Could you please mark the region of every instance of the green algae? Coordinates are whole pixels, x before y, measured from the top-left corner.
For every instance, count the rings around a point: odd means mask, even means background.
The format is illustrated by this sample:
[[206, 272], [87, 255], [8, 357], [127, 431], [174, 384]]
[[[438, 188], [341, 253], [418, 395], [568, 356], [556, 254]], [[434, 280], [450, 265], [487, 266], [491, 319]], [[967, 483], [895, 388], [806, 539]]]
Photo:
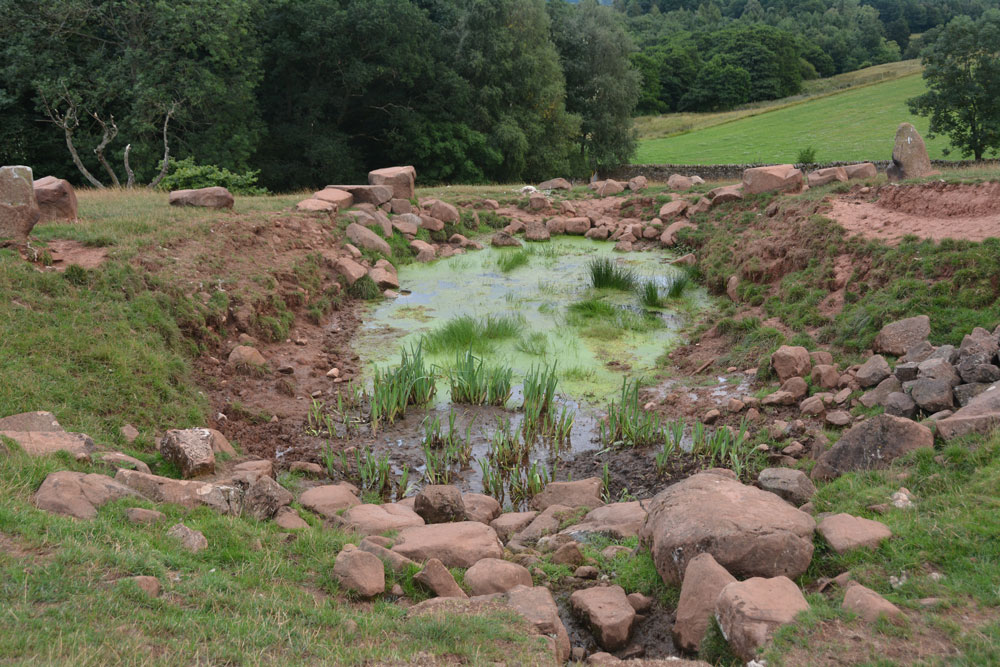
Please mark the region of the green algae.
[[[664, 308], [643, 309], [636, 293], [590, 289], [588, 264], [593, 258], [609, 257], [646, 279], [668, 284], [679, 270], [668, 265], [673, 256], [661, 251], [614, 254], [612, 244], [575, 237], [558, 237], [538, 250], [528, 245], [528, 262], [506, 273], [497, 266], [502, 251], [492, 247], [427, 264], [412, 264], [399, 268], [399, 281], [406, 292], [396, 299], [373, 305], [353, 344], [366, 366], [397, 363], [400, 347], [417, 343], [422, 336], [461, 316], [480, 318], [507, 316], [522, 318], [526, 327], [521, 335], [479, 346], [479, 352], [490, 364], [511, 366], [517, 383], [531, 367], [544, 363], [557, 365], [561, 394], [589, 402], [604, 402], [620, 389], [623, 376], [651, 375], [657, 371], [656, 361], [668, 348], [679, 343], [688, 320], [709, 303], [705, 292], [697, 288], [688, 288], [680, 299], [668, 299]], [[614, 325], [614, 320], [587, 321], [569, 316], [568, 306], [583, 299], [597, 299], [619, 309], [630, 318], [657, 318], [655, 326], [630, 328]], [[443, 369], [454, 362], [453, 350], [427, 355], [428, 361]], [[447, 402], [447, 388], [441, 372], [437, 401]], [[516, 390], [510, 406], [519, 405], [519, 394]]]

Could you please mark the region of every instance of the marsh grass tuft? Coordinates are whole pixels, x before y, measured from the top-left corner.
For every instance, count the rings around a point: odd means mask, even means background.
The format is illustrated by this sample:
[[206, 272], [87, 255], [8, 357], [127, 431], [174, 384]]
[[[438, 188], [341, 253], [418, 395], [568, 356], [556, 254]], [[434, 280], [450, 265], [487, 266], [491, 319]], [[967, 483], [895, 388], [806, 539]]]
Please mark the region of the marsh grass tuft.
[[524, 249], [517, 249], [515, 250], [501, 250], [497, 258], [497, 266], [501, 272], [506, 273], [513, 271], [515, 269], [528, 264], [531, 254]]
[[352, 297], [364, 300], [374, 300], [379, 298], [382, 293], [378, 286], [370, 276], [365, 275], [360, 278], [352, 285], [347, 289], [347, 293]]
[[504, 407], [511, 394], [511, 381], [513, 372], [510, 367], [496, 366], [486, 366], [483, 360], [475, 356], [469, 351], [457, 353], [454, 366], [447, 370], [452, 402], [478, 405], [490, 405]]
[[655, 313], [641, 313], [626, 307], [614, 305], [597, 298], [588, 298], [569, 305], [566, 319], [569, 325], [582, 328], [584, 335], [595, 338], [611, 340], [620, 337], [622, 330], [641, 332], [648, 332], [665, 326], [662, 319]]
[[395, 419], [405, 414], [408, 406], [426, 404], [436, 392], [435, 378], [426, 366], [423, 356], [422, 344], [417, 344], [408, 350], [402, 349], [400, 364], [393, 369], [375, 369], [372, 393], [369, 399], [370, 403], [369, 417], [373, 434], [384, 423], [393, 423]]
[[479, 318], [469, 315], [463, 315], [450, 320], [441, 327], [425, 335], [422, 340], [424, 348], [431, 353], [472, 350], [478, 352], [488, 351], [495, 342], [518, 337], [522, 334], [525, 328], [525, 321], [522, 316], [488, 315], [484, 318]]
[[638, 391], [640, 383], [638, 379], [624, 378], [622, 388], [618, 402], [612, 401], [609, 407], [607, 418], [599, 424], [600, 440], [603, 446], [611, 448], [626, 447], [644, 447], [663, 443], [667, 436], [658, 416], [645, 410], [639, 405]]
[[630, 291], [634, 289], [638, 281], [634, 271], [620, 264], [612, 258], [602, 257], [592, 259], [588, 264], [588, 270], [591, 281], [591, 286], [596, 289], [614, 289], [622, 291]]

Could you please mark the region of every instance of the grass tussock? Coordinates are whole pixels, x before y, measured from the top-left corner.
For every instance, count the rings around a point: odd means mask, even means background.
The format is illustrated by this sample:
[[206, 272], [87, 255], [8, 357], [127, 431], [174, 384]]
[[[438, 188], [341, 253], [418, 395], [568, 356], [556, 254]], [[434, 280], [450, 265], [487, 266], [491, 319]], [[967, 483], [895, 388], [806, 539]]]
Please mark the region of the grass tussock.
[[520, 337], [526, 327], [523, 317], [503, 315], [490, 315], [480, 318], [469, 315], [464, 315], [452, 319], [438, 329], [423, 336], [423, 348], [432, 353], [471, 350], [477, 352], [489, 351], [499, 341]]
[[633, 291], [638, 283], [638, 278], [633, 270], [618, 263], [614, 258], [600, 257], [591, 260], [588, 264], [588, 270], [591, 286], [596, 289], [611, 289], [623, 291]]
[[501, 272], [508, 273], [520, 267], [527, 265], [530, 259], [530, 253], [523, 249], [516, 249], [514, 250], [501, 250], [497, 258], [497, 266]]

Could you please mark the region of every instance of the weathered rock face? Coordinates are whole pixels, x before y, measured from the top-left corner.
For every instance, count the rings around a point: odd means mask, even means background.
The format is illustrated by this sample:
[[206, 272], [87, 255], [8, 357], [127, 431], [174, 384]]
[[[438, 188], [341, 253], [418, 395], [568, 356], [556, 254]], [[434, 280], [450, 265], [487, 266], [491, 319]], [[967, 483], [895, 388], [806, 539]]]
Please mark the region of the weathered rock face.
[[501, 507], [495, 498], [484, 494], [474, 493], [463, 493], [462, 498], [465, 508], [466, 514], [465, 518], [470, 521], [477, 521], [481, 523], [488, 524], [500, 515], [501, 511]]
[[407, 200], [412, 199], [415, 194], [416, 169], [412, 166], [399, 166], [372, 170], [368, 175], [369, 185], [388, 186], [392, 188], [392, 197]]
[[302, 212], [312, 212], [337, 213], [337, 205], [333, 203], [314, 198], [310, 198], [298, 202], [296, 206], [296, 210]]
[[587, 513], [581, 522], [565, 529], [561, 533], [576, 538], [591, 533], [610, 535], [620, 539], [637, 536], [647, 516], [647, 512], [639, 501], [615, 503], [596, 508]]
[[625, 189], [625, 185], [612, 179], [607, 180], [596, 184], [595, 193], [598, 196], [609, 196], [622, 193]]
[[490, 522], [491, 527], [495, 529], [500, 539], [505, 542], [513, 535], [522, 531], [533, 522], [539, 513], [531, 510], [526, 512], [514, 512], [502, 514]]
[[169, 205], [174, 206], [184, 206], [214, 208], [218, 209], [227, 208], [231, 209], [234, 205], [234, 197], [226, 188], [219, 186], [208, 187], [208, 188], [181, 190], [169, 192]]
[[175, 504], [189, 508], [195, 508], [204, 505], [222, 514], [239, 514], [242, 508], [242, 496], [234, 487], [191, 480], [178, 480], [120, 468], [113, 479], [139, 492], [143, 496], [154, 502]]
[[727, 585], [720, 594], [716, 604], [716, 618], [734, 653], [745, 661], [751, 661], [755, 656], [758, 648], [764, 645], [778, 627], [793, 622], [798, 613], [808, 610], [809, 605], [794, 582], [784, 576], [767, 579], [757, 577]]
[[281, 508], [290, 504], [293, 499], [293, 495], [269, 476], [261, 476], [248, 489], [244, 497], [243, 510], [245, 514], [262, 521], [273, 518]]
[[358, 280], [367, 275], [367, 269], [360, 264], [349, 258], [341, 257], [336, 260], [335, 267], [338, 273], [343, 276], [348, 286], [352, 285]]
[[593, 508], [600, 507], [604, 505], [601, 495], [603, 484], [599, 478], [594, 477], [570, 482], [551, 482], [538, 494], [532, 500], [532, 507], [538, 511], [542, 511], [553, 505], [561, 505], [572, 508], [583, 507]]
[[189, 479], [204, 475], [209, 475], [215, 473], [215, 457], [212, 445], [212, 434], [208, 429], [202, 428], [195, 429], [169, 430], [161, 440], [159, 448], [161, 455], [167, 460], [178, 466], [184, 479]]
[[811, 474], [812, 479], [831, 479], [849, 471], [885, 468], [895, 458], [919, 448], [933, 446], [933, 434], [927, 427], [907, 419], [883, 414], [861, 423], [846, 431], [837, 443], [820, 457]]
[[501, 231], [497, 231], [491, 238], [491, 245], [495, 247], [521, 247], [521, 242], [513, 236], [507, 232]]
[[388, 257], [392, 255], [391, 248], [387, 242], [369, 229], [357, 223], [352, 223], [347, 226], [346, 234], [349, 240], [356, 245], [362, 248], [379, 252]]
[[0, 240], [10, 239], [23, 244], [42, 215], [35, 198], [31, 168], [24, 166], [0, 166]]
[[746, 194], [758, 194], [775, 191], [782, 192], [797, 192], [801, 190], [803, 185], [803, 176], [802, 171], [789, 164], [746, 169], [743, 173], [742, 181], [743, 189]]
[[873, 355], [856, 371], [856, 378], [859, 385], [863, 388], [874, 387], [891, 375], [891, 370], [885, 358], [880, 355]]
[[647, 188], [648, 182], [645, 176], [639, 175], [629, 179], [627, 186], [630, 191], [635, 192], [639, 192]]
[[390, 201], [393, 196], [393, 188], [386, 185], [335, 185], [327, 185], [325, 189], [335, 189], [344, 191], [351, 194], [355, 204], [364, 203], [370, 204], [377, 207]]
[[438, 558], [446, 567], [470, 567], [483, 558], [502, 558], [503, 550], [495, 532], [491, 527], [481, 523], [465, 521], [461, 522], [411, 527], [401, 530], [392, 551], [416, 561], [425, 561], [431, 558]]
[[600, 586], [575, 591], [570, 597], [570, 603], [575, 613], [586, 620], [600, 646], [610, 651], [618, 650], [627, 643], [635, 617], [635, 611], [627, 599], [624, 589], [619, 586]]
[[686, 200], [680, 199], [665, 203], [658, 212], [658, 216], [661, 220], [666, 221], [678, 216], [682, 216], [687, 211], [689, 204]]
[[414, 579], [428, 588], [438, 597], [457, 598], [468, 598], [467, 594], [460, 588], [452, 575], [438, 558], [430, 558], [423, 569], [415, 575]]
[[799, 346], [782, 346], [772, 354], [771, 364], [779, 378], [779, 381], [783, 382], [792, 377], [806, 377], [811, 371], [811, 360], [807, 349]]
[[58, 471], [48, 475], [33, 497], [33, 501], [36, 507], [49, 512], [73, 517], [79, 519], [94, 519], [97, 515], [97, 508], [113, 500], [128, 497], [142, 497], [136, 491], [115, 480], [103, 475], [68, 471]]
[[388, 531], [424, 525], [424, 520], [409, 507], [397, 503], [381, 505], [367, 504], [352, 506], [340, 518], [344, 527], [362, 535], [376, 535]]
[[347, 544], [337, 556], [334, 567], [334, 575], [344, 587], [362, 597], [370, 598], [383, 593], [385, 589], [385, 576], [383, 563], [378, 557], [365, 551], [359, 549], [352, 544]]
[[559, 615], [558, 609], [550, 591], [543, 587], [535, 587], [517, 586], [506, 594], [508, 605], [524, 618], [528, 624], [541, 634], [555, 637], [558, 659], [560, 663], [564, 662], [570, 657], [570, 644], [567, 631]]
[[876, 353], [887, 354], [900, 357], [906, 354], [909, 349], [927, 340], [930, 334], [929, 316], [922, 315], [893, 322], [884, 326], [873, 342], [873, 349]]
[[690, 560], [685, 571], [673, 629], [674, 642], [682, 649], [688, 651], [696, 651], [701, 643], [715, 610], [716, 602], [721, 592], [728, 584], [736, 582], [735, 578], [714, 560], [710, 553], [702, 553]]
[[520, 585], [528, 587], [532, 586], [532, 577], [526, 568], [513, 562], [492, 558], [486, 558], [479, 561], [466, 571], [464, 581], [474, 595], [486, 595], [494, 593], [504, 593]]
[[538, 242], [550, 240], [551, 234], [544, 224], [540, 222], [530, 222], [526, 225], [525, 232], [525, 239], [534, 242]]
[[328, 187], [323, 190], [314, 193], [313, 198], [322, 201], [336, 205], [336, 211], [343, 211], [351, 207], [354, 202], [354, 198], [352, 194], [343, 190]]
[[873, 624], [881, 615], [891, 619], [903, 616], [903, 612], [896, 606], [874, 591], [855, 582], [850, 582], [846, 591], [842, 605], [844, 609], [855, 613], [868, 622]]
[[35, 197], [41, 215], [39, 222], [56, 219], [77, 220], [78, 204], [74, 188], [68, 181], [51, 176], [47, 176], [34, 181], [33, 185]]
[[817, 187], [828, 184], [832, 182], [845, 182], [849, 180], [847, 172], [843, 167], [830, 167], [812, 171], [808, 176], [808, 182], [811, 187]]
[[586, 217], [573, 217], [565, 220], [565, 233], [572, 235], [584, 235], [591, 227], [591, 220]]
[[892, 157], [893, 163], [887, 172], [891, 181], [896, 181], [907, 179], [918, 178], [932, 174], [933, 170], [923, 139], [912, 124], [904, 122], [900, 124], [897, 130]]
[[848, 177], [851, 180], [862, 180], [875, 178], [877, 175], [877, 168], [873, 163], [868, 162], [851, 165], [848, 165], [844, 167]]
[[967, 404], [949, 417], [938, 421], [936, 425], [938, 432], [945, 440], [949, 440], [971, 434], [987, 435], [1000, 425], [1000, 381], [989, 386], [969, 400]]
[[427, 524], [444, 523], [466, 520], [466, 510], [461, 491], [458, 487], [450, 485], [427, 485], [417, 494], [414, 504], [414, 511], [424, 519]]
[[651, 501], [647, 519], [640, 533], [641, 542], [650, 546], [658, 572], [668, 584], [680, 584], [688, 562], [701, 552], [711, 553], [717, 562], [735, 576], [796, 576], [805, 571], [811, 561], [813, 550], [812, 538], [815, 524], [811, 516], [794, 508], [774, 494], [741, 484], [730, 470], [711, 469], [692, 476], [664, 490]]
[[180, 541], [183, 547], [187, 550], [193, 553], [197, 553], [208, 547], [208, 543], [203, 533], [188, 527], [182, 523], [178, 523], [170, 528], [166, 534]]
[[761, 471], [758, 478], [762, 489], [774, 493], [797, 507], [809, 501], [816, 492], [815, 486], [802, 471], [789, 468], [768, 468]]
[[673, 190], [688, 190], [695, 184], [691, 178], [678, 174], [673, 174], [668, 178], [667, 185]]
[[819, 523], [817, 530], [839, 555], [860, 548], [876, 549], [882, 541], [891, 537], [891, 531], [884, 523], [841, 513], [826, 517]]
[[339, 511], [361, 504], [354, 490], [347, 485], [338, 484], [314, 487], [306, 491], [300, 496], [299, 501], [302, 506], [326, 518], [334, 517]]
[[571, 190], [572, 186], [570, 182], [563, 178], [553, 178], [555, 179], [550, 179], [538, 184], [537, 189], [540, 190]]
[[450, 204], [440, 201], [436, 201], [432, 206], [430, 210], [430, 215], [435, 218], [447, 223], [458, 223], [460, 220], [460, 215], [457, 208]]

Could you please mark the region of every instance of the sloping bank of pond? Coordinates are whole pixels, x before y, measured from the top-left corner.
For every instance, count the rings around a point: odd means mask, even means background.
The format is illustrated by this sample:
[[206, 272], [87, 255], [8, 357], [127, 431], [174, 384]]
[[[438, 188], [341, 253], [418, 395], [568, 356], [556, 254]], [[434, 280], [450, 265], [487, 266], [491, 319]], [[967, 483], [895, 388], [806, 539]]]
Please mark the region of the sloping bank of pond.
[[[354, 428], [375, 433], [364, 456], [386, 459], [397, 477], [406, 469], [410, 484], [421, 476], [430, 481], [454, 483], [500, 495], [515, 506], [530, 496], [531, 486], [551, 478], [577, 453], [601, 448], [600, 421], [612, 401], [628, 403], [638, 386], [633, 380], [653, 376], [666, 353], [681, 340], [686, 325], [710, 303], [704, 290], [688, 283], [686, 273], [669, 263], [673, 257], [663, 252], [618, 254], [611, 244], [572, 237], [563, 237], [517, 249], [488, 248], [427, 264], [412, 264], [399, 269], [402, 296], [374, 304], [353, 345], [367, 367], [368, 393], [356, 398], [370, 418]], [[407, 383], [392, 373], [401, 368], [410, 369], [416, 363], [405, 399], [383, 397], [388, 387]], [[523, 473], [513, 492], [495, 479], [516, 469]], [[354, 463], [362, 468], [369, 465], [363, 458]], [[383, 406], [387, 401], [399, 406], [394, 410]], [[643, 467], [641, 454], [635, 464]]]

